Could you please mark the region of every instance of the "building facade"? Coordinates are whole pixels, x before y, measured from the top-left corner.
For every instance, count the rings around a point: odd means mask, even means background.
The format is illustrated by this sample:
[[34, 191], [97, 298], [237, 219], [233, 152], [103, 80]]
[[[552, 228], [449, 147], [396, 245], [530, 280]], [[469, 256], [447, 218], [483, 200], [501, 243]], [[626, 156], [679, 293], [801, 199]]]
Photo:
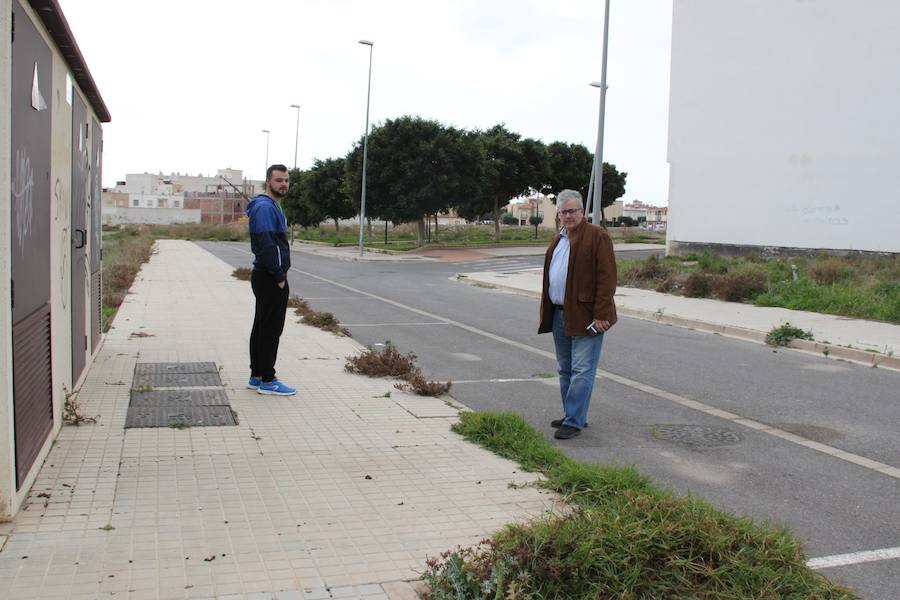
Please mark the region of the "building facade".
[[0, 520], [10, 519], [22, 503], [62, 423], [63, 406], [68, 396], [77, 392], [86, 369], [101, 343], [101, 205], [102, 124], [111, 118], [56, 0], [0, 0], [0, 76], [4, 82], [0, 93], [0, 194], [9, 200], [0, 204], [0, 218], [10, 226], [0, 229], [0, 295], [11, 300], [0, 308]]
[[900, 173], [895, 164], [900, 151], [900, 55], [897, 45], [900, 4], [894, 0], [868, 0], [857, 5], [837, 0], [728, 2], [717, 0], [674, 0], [673, 11], [668, 156], [670, 167], [668, 250], [675, 253], [710, 249], [725, 253], [768, 252], [900, 252]]

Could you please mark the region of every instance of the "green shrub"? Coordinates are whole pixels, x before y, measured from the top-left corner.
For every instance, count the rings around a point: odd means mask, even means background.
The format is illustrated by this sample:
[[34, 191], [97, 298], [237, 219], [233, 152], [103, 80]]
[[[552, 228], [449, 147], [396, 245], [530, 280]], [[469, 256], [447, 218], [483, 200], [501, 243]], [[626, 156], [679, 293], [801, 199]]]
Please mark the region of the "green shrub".
[[701, 256], [697, 260], [699, 268], [707, 273], [722, 274], [728, 272], [731, 261], [728, 259], [707, 251]]
[[693, 271], [687, 275], [683, 283], [683, 292], [686, 297], [699, 297], [703, 298], [709, 296], [712, 289], [712, 279], [708, 273], [701, 271]]
[[768, 286], [766, 272], [760, 267], [751, 265], [742, 269], [717, 275], [712, 282], [713, 291], [717, 297], [725, 301], [738, 302], [746, 301], [766, 291]]
[[805, 331], [786, 322], [782, 325], [774, 328], [768, 333], [765, 340], [767, 344], [774, 346], [785, 346], [794, 339], [813, 340], [813, 335], [811, 331]]

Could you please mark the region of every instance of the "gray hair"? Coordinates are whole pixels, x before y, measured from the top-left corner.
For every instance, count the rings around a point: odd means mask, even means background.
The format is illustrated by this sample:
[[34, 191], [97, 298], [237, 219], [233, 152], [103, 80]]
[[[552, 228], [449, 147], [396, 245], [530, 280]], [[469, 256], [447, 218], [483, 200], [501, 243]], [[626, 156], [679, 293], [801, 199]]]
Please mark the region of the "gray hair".
[[579, 191], [569, 189], [564, 189], [557, 196], [557, 206], [562, 206], [564, 203], [573, 201], [577, 203], [580, 209], [584, 209], [583, 199]]

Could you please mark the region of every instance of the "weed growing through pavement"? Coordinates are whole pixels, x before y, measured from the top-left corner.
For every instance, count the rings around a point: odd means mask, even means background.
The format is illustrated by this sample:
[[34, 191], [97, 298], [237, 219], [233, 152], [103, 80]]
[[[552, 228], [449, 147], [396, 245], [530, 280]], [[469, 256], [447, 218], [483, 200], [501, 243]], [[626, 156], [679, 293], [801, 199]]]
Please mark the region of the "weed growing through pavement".
[[331, 312], [321, 312], [313, 310], [306, 301], [298, 296], [294, 295], [289, 298], [288, 303], [288, 308], [293, 308], [296, 314], [301, 317], [301, 323], [325, 330], [340, 336], [351, 337], [350, 331], [346, 328], [341, 326], [339, 322]]
[[805, 331], [786, 322], [782, 325], [774, 328], [768, 333], [765, 339], [766, 343], [773, 346], [786, 346], [791, 340], [799, 339], [813, 341], [813, 335], [811, 331]]
[[440, 396], [449, 392], [452, 383], [431, 382], [424, 379], [420, 368], [415, 363], [417, 357], [414, 353], [402, 354], [388, 340], [381, 351], [369, 347], [365, 352], [358, 355], [346, 357], [345, 369], [350, 372], [367, 375], [371, 377], [395, 377], [404, 381], [395, 385], [398, 389], [410, 391], [423, 396]]
[[141, 385], [143, 386], [134, 387], [130, 390], [133, 392], [138, 393], [146, 393], [151, 392], [154, 390], [153, 386], [149, 385]]
[[108, 524], [98, 528], [99, 530], [110, 531], [115, 530], [115, 527], [108, 523]]
[[100, 415], [91, 417], [87, 417], [82, 414], [82, 408], [77, 398], [77, 393], [69, 392], [67, 388], [63, 385], [63, 391], [65, 397], [63, 411], [63, 420], [68, 425], [78, 426], [83, 423], [96, 423]]
[[191, 424], [186, 421], [174, 421], [169, 424], [169, 428], [181, 430], [191, 428]]

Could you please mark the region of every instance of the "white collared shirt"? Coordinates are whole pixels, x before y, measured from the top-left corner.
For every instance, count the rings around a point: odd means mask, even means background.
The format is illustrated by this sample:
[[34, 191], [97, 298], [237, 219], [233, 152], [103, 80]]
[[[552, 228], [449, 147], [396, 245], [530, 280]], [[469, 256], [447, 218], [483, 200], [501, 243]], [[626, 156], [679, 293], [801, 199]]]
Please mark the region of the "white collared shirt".
[[560, 232], [560, 239], [553, 253], [549, 269], [549, 288], [548, 293], [551, 303], [555, 305], [564, 305], [570, 249], [567, 229], [564, 226]]

